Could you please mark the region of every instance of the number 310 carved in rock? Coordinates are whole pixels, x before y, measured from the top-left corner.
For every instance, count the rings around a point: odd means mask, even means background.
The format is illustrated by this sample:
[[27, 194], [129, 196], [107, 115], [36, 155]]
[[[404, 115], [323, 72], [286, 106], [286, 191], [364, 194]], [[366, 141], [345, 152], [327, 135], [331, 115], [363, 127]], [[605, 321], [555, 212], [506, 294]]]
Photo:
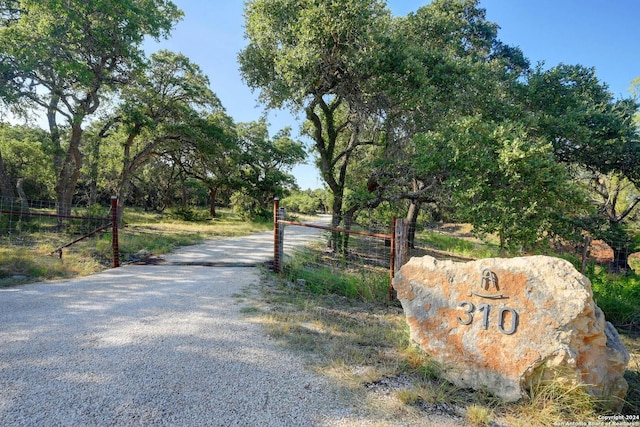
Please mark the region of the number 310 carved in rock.
[[[465, 301], [460, 303], [459, 307], [466, 307], [465, 313], [466, 318], [457, 317], [458, 322], [463, 325], [469, 325], [473, 322], [476, 311], [482, 313], [482, 318], [483, 326], [486, 331], [489, 327], [490, 321], [490, 316], [493, 307], [488, 304], [483, 304], [476, 308], [476, 306], [471, 302]], [[498, 330], [502, 333], [508, 335], [514, 334], [517, 329], [519, 318], [518, 314], [513, 308], [501, 308], [498, 312]], [[510, 319], [510, 324], [506, 327], [507, 319]]]
[[[458, 322], [463, 325], [468, 325], [472, 324], [476, 311], [482, 314], [482, 318], [483, 326], [486, 331], [489, 327], [490, 321], [490, 317], [493, 307], [489, 304], [482, 304], [477, 307], [470, 301], [464, 301], [458, 305], [466, 310], [464, 311], [465, 317], [457, 317]], [[493, 300], [509, 298], [500, 293], [497, 277], [491, 270], [485, 269], [482, 273], [480, 288], [484, 293], [472, 292], [471, 295], [477, 296]], [[500, 308], [498, 312], [498, 330], [502, 333], [508, 335], [514, 334], [517, 330], [519, 318], [518, 314], [514, 309], [508, 308]], [[486, 294], [486, 291], [491, 291], [491, 288], [495, 288], [496, 294]], [[506, 326], [508, 320], [510, 320], [510, 325]]]

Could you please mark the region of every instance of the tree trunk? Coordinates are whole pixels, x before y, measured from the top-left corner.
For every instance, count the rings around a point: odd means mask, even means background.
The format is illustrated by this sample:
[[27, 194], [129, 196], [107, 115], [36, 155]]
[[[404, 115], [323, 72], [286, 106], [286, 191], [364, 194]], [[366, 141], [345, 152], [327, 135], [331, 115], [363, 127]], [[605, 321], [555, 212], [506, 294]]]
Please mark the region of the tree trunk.
[[[354, 212], [350, 210], [344, 214], [344, 230], [351, 230], [352, 225], [353, 221]], [[349, 248], [350, 233], [342, 233], [344, 234], [342, 239], [341, 250], [342, 255], [345, 256], [347, 255]]]
[[214, 187], [209, 187], [209, 198], [210, 196], [209, 205], [209, 211], [212, 218], [216, 218], [217, 217], [216, 208], [216, 204], [215, 206], [218, 189]]
[[[334, 199], [332, 209], [332, 219], [331, 226], [334, 228], [338, 228], [342, 221], [342, 202], [343, 197], [341, 192], [334, 192]], [[328, 242], [327, 246], [330, 250], [335, 252], [339, 250], [340, 244], [340, 232], [332, 232]]]
[[419, 215], [420, 209], [420, 202], [412, 201], [409, 208], [406, 218], [408, 224], [408, 228], [407, 239], [409, 248], [414, 249], [415, 247], [415, 238], [417, 223], [417, 219]]
[[188, 204], [188, 193], [186, 184], [186, 180], [184, 174], [180, 174], [181, 192], [181, 199], [182, 207], [186, 208]]
[[117, 217], [118, 221], [118, 227], [121, 228], [124, 226], [123, 221], [124, 205], [127, 193], [129, 188], [131, 175], [134, 169], [135, 158], [131, 159], [131, 148], [140, 131], [140, 126], [138, 124], [129, 134], [123, 148], [123, 158], [122, 169], [120, 173], [120, 180], [117, 187], [118, 205], [118, 213]]
[[[80, 150], [80, 146], [82, 135], [82, 127], [77, 123], [72, 126], [70, 142], [69, 148], [64, 158], [59, 174], [58, 180], [56, 185], [57, 203], [57, 209], [58, 215], [67, 216], [71, 215], [72, 202], [76, 187], [80, 176], [82, 164], [82, 154]], [[59, 225], [62, 226], [62, 221], [59, 219]]]
[[89, 176], [89, 206], [95, 205], [97, 203], [98, 195], [97, 185], [99, 174], [100, 145], [100, 139], [96, 140], [91, 148], [91, 162]]

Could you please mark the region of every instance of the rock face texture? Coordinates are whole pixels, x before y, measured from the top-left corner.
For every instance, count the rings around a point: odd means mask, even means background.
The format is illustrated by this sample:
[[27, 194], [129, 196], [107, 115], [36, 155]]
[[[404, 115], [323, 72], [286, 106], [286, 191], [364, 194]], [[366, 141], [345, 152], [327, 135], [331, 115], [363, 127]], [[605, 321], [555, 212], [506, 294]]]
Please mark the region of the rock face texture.
[[584, 385], [590, 393], [608, 403], [611, 408], [620, 408], [628, 387], [623, 375], [630, 358], [614, 327], [605, 320], [603, 312], [594, 304], [590, 281], [566, 261], [556, 258], [540, 256], [505, 259], [486, 259], [465, 263], [443, 261], [427, 256], [412, 259], [396, 274], [393, 283], [404, 309], [412, 338], [425, 351], [443, 366], [445, 376], [457, 386], [486, 390], [505, 400], [514, 401], [524, 396], [532, 382], [552, 380]]

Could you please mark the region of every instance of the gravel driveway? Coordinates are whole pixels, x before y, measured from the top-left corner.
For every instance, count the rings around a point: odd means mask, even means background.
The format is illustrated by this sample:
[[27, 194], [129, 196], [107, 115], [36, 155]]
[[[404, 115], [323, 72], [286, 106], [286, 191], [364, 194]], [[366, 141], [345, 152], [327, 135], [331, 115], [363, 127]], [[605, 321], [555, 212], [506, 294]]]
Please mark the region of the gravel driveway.
[[[202, 267], [196, 263], [224, 264], [226, 255], [236, 260], [244, 251], [252, 264], [261, 262], [258, 248], [266, 245], [265, 256], [271, 257], [272, 233], [262, 233], [247, 238], [227, 239], [183, 249], [168, 257], [163, 265], [127, 266], [102, 272], [90, 277], [0, 289], [0, 426], [300, 426], [383, 425], [357, 415], [357, 402], [345, 402], [336, 386], [306, 370], [303, 361], [280, 347], [266, 336], [260, 324], [249, 322], [242, 312], [237, 294], [257, 289], [259, 269], [250, 267]], [[299, 242], [313, 237], [306, 228]], [[423, 425], [454, 425], [434, 420]]]

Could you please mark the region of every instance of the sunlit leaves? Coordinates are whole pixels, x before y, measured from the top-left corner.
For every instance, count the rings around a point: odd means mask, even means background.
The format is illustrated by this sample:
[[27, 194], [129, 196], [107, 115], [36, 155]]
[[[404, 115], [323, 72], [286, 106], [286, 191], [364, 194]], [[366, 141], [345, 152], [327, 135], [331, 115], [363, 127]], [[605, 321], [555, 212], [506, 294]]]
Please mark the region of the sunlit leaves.
[[377, 0], [358, 0], [318, 2], [311, 0], [256, 0], [248, 2], [245, 9], [246, 33], [249, 44], [239, 55], [242, 75], [250, 86], [260, 90], [261, 100], [270, 107], [290, 106], [295, 109], [301, 109], [306, 97], [324, 93], [348, 97], [355, 94], [353, 90], [359, 76], [368, 71], [357, 65], [366, 62], [368, 56], [374, 55], [373, 40], [379, 33], [382, 24], [389, 14], [383, 3]]
[[582, 210], [584, 196], [576, 185], [572, 184], [565, 167], [556, 161], [550, 144], [529, 134], [523, 125], [512, 122], [493, 123], [477, 116], [459, 119], [438, 131], [416, 139], [419, 146], [433, 154], [430, 164], [426, 163], [430, 168], [438, 167], [448, 172], [447, 184], [451, 192], [451, 201], [459, 219], [471, 223], [478, 234], [498, 234], [504, 248], [529, 247], [541, 238], [552, 236], [558, 228], [562, 219]]

